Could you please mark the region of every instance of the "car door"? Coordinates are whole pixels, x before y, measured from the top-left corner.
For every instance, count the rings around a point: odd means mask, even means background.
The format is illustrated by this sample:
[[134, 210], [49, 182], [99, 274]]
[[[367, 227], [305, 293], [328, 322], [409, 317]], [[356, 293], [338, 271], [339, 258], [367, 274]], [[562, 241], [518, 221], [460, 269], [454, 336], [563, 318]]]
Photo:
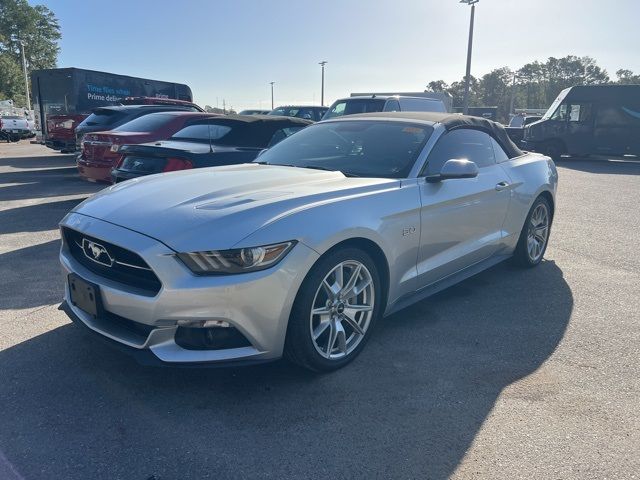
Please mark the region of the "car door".
[[421, 182], [421, 237], [417, 265], [419, 287], [426, 286], [491, 256], [501, 246], [502, 228], [510, 200], [510, 186], [508, 177], [502, 167], [496, 163], [491, 137], [482, 131], [465, 128], [459, 128], [444, 134], [430, 152], [423, 175], [437, 175], [446, 161], [452, 159], [465, 159], [475, 162], [479, 170], [477, 178], [446, 179], [435, 183]]

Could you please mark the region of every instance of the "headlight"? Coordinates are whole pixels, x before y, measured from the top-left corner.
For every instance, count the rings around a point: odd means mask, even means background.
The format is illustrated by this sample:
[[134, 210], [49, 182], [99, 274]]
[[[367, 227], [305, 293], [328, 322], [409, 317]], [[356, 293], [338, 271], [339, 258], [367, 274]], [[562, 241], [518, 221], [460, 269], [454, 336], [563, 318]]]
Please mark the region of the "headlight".
[[178, 257], [194, 274], [201, 275], [233, 274], [264, 270], [276, 264], [285, 257], [295, 244], [295, 240], [282, 243], [255, 247], [216, 251], [208, 251], [185, 253], [178, 253]]

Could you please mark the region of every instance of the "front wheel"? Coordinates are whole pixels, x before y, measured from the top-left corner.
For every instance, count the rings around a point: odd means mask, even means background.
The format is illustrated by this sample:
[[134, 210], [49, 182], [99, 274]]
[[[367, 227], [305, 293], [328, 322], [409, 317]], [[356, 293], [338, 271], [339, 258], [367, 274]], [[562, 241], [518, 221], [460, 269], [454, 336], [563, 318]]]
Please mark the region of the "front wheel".
[[320, 259], [308, 274], [297, 295], [290, 318], [285, 345], [285, 355], [293, 362], [314, 371], [331, 371], [342, 367], [355, 358], [360, 352], [371, 334], [374, 325], [380, 314], [382, 301], [381, 287], [378, 272], [372, 258], [360, 249], [346, 248], [331, 253]]
[[519, 265], [525, 267], [533, 267], [537, 265], [541, 262], [547, 247], [551, 225], [551, 208], [547, 199], [541, 196], [536, 199], [529, 212], [522, 230], [519, 239], [514, 255], [514, 261]]

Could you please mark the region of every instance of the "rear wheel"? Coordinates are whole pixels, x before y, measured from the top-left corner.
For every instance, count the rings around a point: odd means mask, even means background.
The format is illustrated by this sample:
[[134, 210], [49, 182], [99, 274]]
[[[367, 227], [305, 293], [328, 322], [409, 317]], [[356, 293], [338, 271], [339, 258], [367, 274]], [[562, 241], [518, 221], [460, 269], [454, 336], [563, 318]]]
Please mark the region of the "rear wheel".
[[354, 248], [346, 248], [331, 253], [320, 260], [312, 269], [303, 283], [297, 296], [290, 317], [285, 346], [285, 355], [292, 361], [306, 368], [316, 371], [330, 371], [340, 368], [350, 362], [359, 354], [369, 337], [380, 313], [382, 296], [380, 282], [377, 270], [373, 261], [365, 252]]
[[537, 265], [541, 262], [547, 247], [551, 225], [551, 210], [550, 205], [547, 199], [543, 197], [538, 197], [532, 206], [530, 210], [520, 235], [519, 240], [514, 255], [514, 261], [519, 265], [525, 267], [533, 267]]

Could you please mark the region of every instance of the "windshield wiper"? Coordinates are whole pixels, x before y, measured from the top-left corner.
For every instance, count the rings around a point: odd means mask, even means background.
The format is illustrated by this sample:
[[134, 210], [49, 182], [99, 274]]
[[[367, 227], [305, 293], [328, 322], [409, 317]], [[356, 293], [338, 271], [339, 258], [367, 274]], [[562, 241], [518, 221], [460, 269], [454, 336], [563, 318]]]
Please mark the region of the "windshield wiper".
[[355, 177], [359, 176], [357, 175], [337, 169], [320, 166], [314, 165], [307, 165], [303, 166], [299, 166], [302, 168], [314, 169], [316, 170], [329, 171], [333, 172], [337, 171], [341, 173], [347, 177]]
[[332, 168], [314, 165], [305, 165], [283, 164], [273, 164], [265, 162], [254, 162], [253, 163], [270, 165], [277, 166], [284, 166], [298, 168], [302, 168], [318, 170], [334, 172], [337, 171], [341, 173], [347, 177], [358, 177], [359, 175], [347, 172]]

